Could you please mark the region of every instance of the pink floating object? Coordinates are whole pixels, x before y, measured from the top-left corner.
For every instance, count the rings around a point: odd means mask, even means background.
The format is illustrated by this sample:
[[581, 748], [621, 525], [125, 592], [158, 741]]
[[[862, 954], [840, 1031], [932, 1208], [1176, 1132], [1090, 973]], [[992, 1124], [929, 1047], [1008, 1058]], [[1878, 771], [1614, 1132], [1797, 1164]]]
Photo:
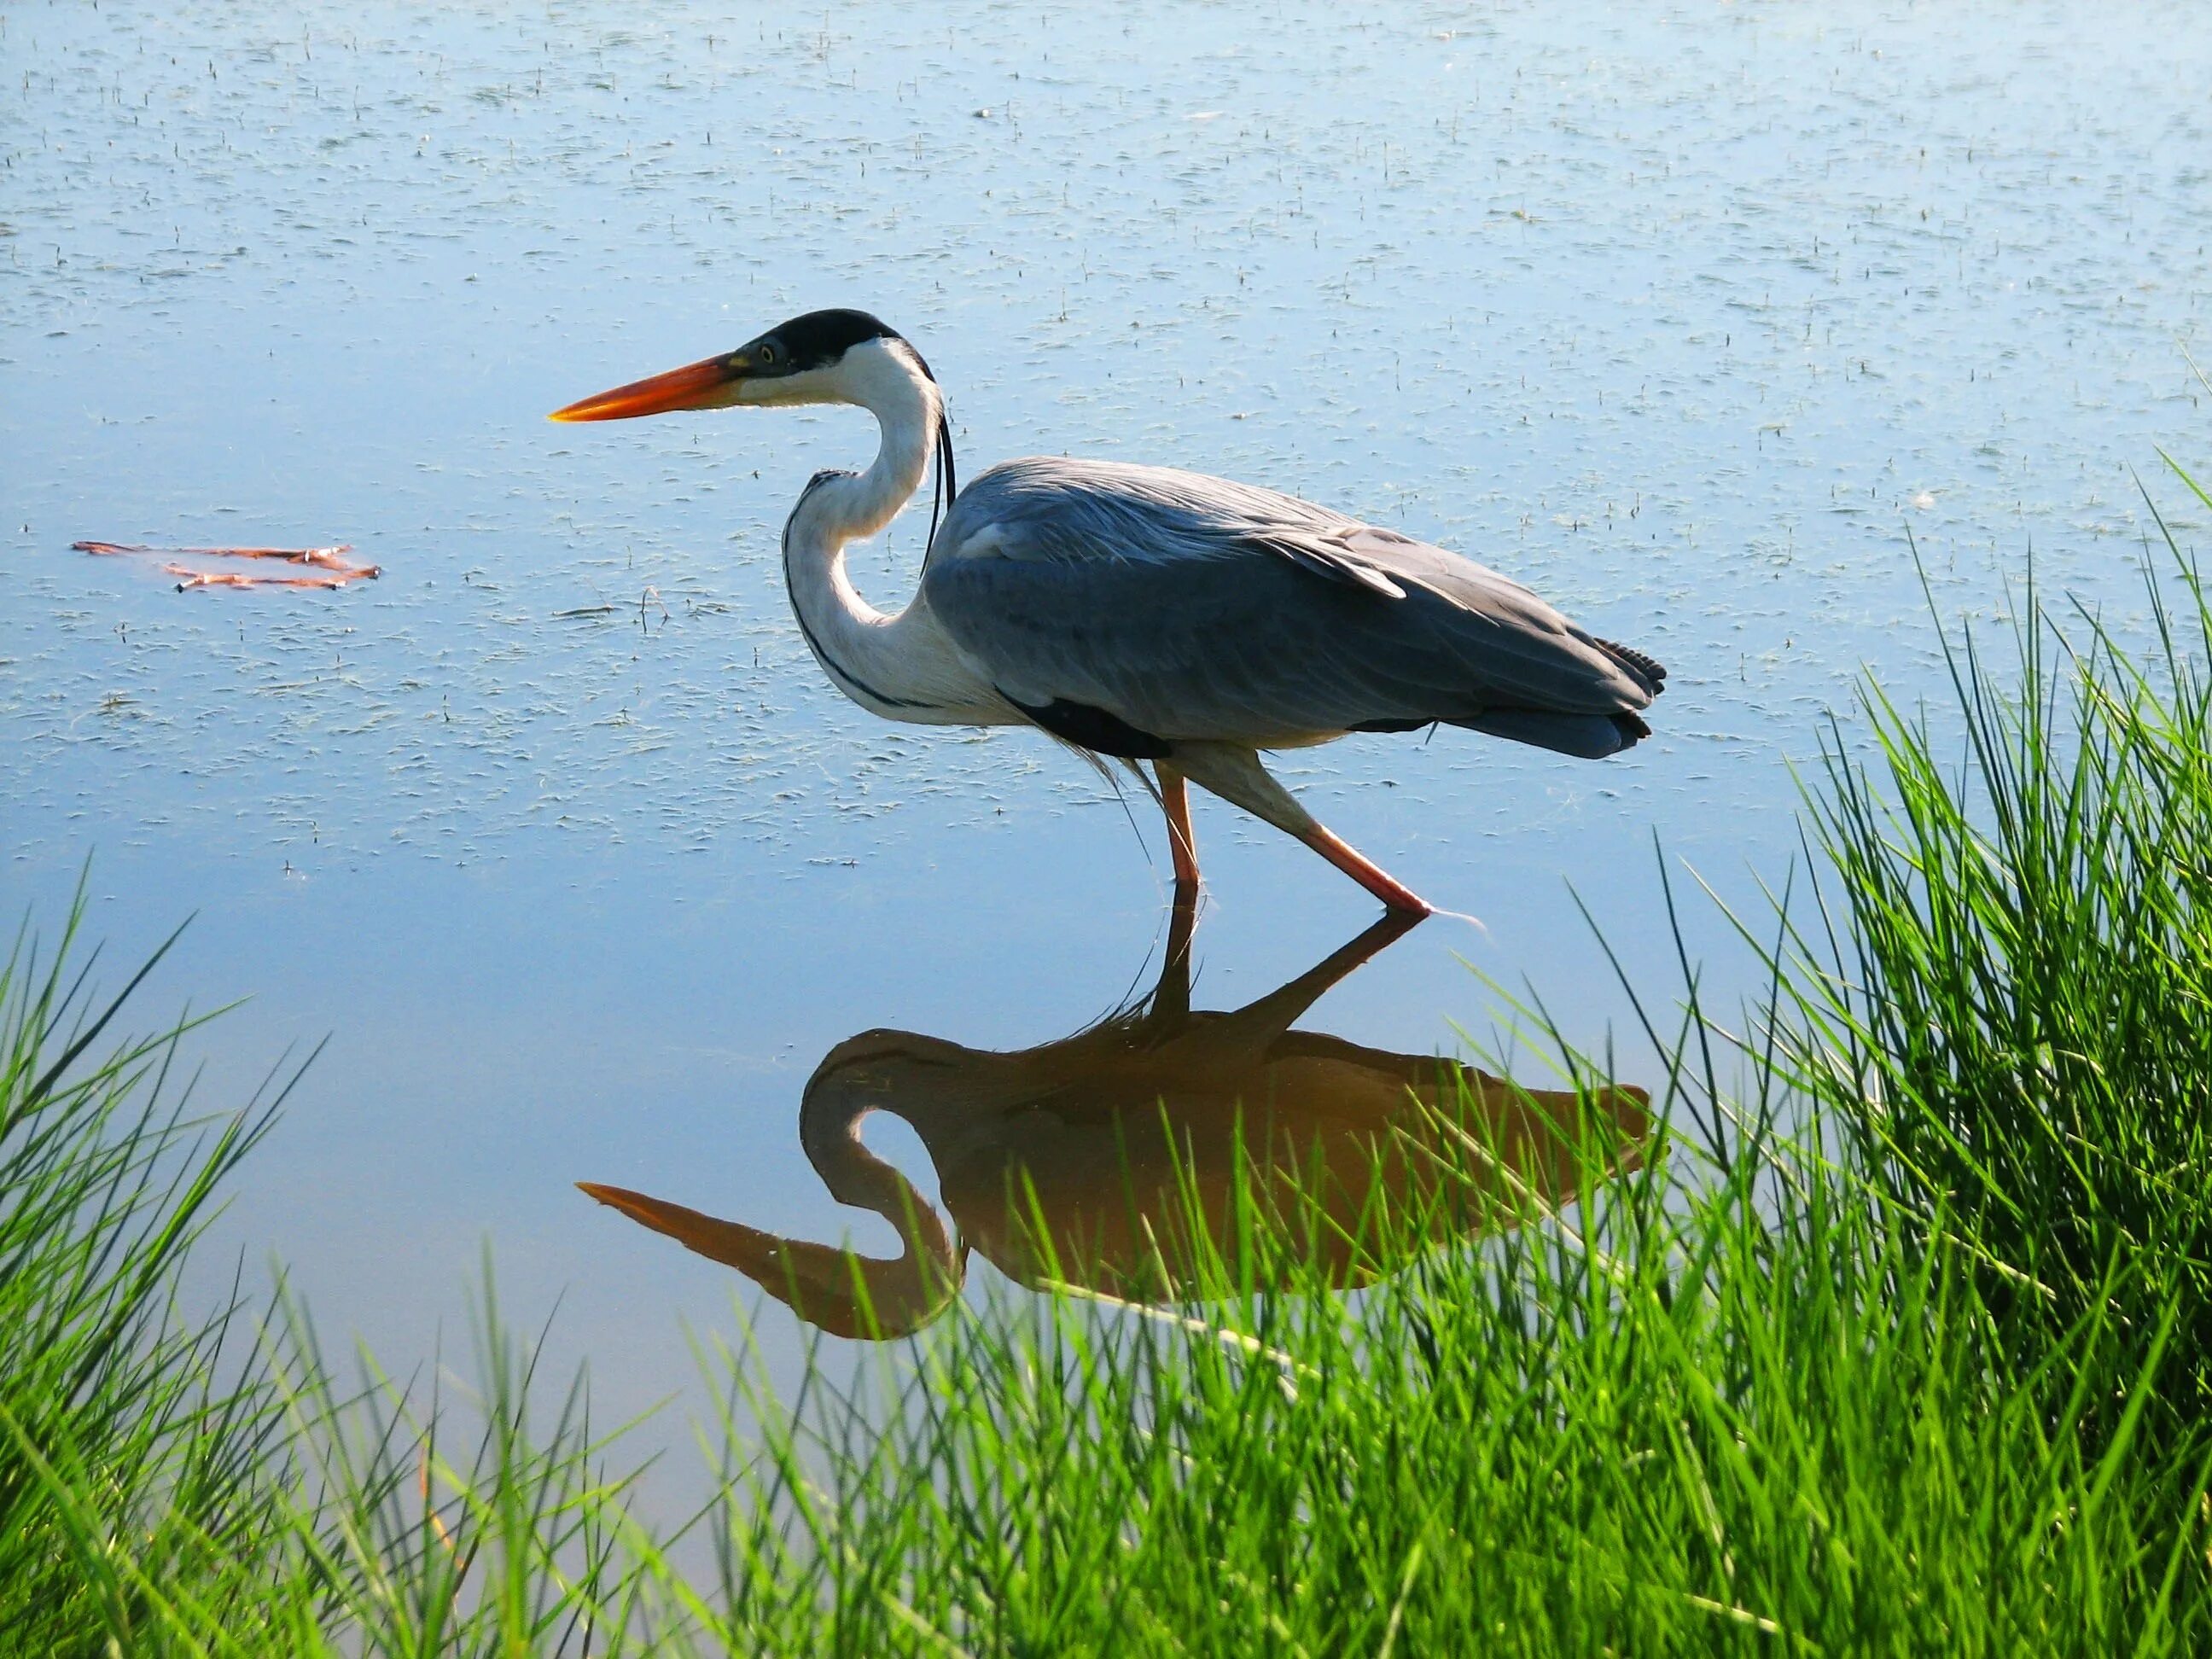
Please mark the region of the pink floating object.
[[357, 564], [345, 557], [353, 550], [350, 544], [297, 549], [267, 547], [173, 547], [82, 540], [72, 544], [73, 550], [99, 556], [149, 553], [171, 559], [179, 556], [202, 556], [278, 561], [314, 567], [326, 574], [313, 575], [267, 575], [233, 572], [204, 571], [173, 562], [164, 563], [164, 571], [178, 579], [178, 589], [213, 586], [248, 587], [275, 586], [323, 589], [340, 588], [356, 580], [377, 578], [381, 573], [379, 566]]

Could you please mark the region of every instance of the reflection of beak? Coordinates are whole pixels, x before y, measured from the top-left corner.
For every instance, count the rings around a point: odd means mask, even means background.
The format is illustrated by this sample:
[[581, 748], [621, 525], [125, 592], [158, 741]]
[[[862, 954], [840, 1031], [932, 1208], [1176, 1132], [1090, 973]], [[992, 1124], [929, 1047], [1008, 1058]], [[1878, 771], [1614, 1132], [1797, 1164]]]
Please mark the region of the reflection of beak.
[[562, 422], [620, 419], [720, 405], [724, 388], [750, 374], [751, 366], [744, 353], [727, 353], [578, 400], [550, 415], [548, 418]]
[[578, 1182], [581, 1191], [653, 1231], [674, 1239], [695, 1253], [738, 1270], [819, 1328], [841, 1337], [879, 1340], [904, 1336], [928, 1323], [954, 1298], [964, 1276], [963, 1254], [955, 1250], [933, 1212], [917, 1207], [901, 1257], [888, 1261], [860, 1255], [848, 1250], [776, 1236], [626, 1189], [591, 1182]]

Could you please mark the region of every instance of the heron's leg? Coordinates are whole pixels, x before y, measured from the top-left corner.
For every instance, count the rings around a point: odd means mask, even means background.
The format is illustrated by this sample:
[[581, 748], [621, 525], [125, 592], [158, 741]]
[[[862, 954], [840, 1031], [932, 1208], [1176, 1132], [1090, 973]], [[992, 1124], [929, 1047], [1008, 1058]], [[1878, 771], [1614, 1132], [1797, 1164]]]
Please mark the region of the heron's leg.
[[1177, 745], [1176, 762], [1181, 773], [1305, 843], [1395, 910], [1418, 916], [1432, 914], [1434, 908], [1318, 823], [1264, 769], [1255, 750], [1224, 743], [1184, 743]]
[[1154, 765], [1159, 786], [1161, 801], [1167, 823], [1176, 883], [1179, 894], [1185, 889], [1196, 890], [1200, 878], [1183, 772], [1164, 761], [1155, 761]]
[[1393, 910], [1417, 918], [1431, 915], [1434, 908], [1316, 821], [1307, 830], [1291, 832], [1329, 862], [1357, 881]]

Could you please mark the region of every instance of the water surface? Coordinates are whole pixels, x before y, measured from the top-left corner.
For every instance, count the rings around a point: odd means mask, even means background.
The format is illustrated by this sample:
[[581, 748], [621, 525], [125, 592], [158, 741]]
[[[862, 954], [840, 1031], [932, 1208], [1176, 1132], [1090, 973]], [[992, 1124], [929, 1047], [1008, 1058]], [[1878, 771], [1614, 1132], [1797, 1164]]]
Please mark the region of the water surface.
[[[873, 435], [859, 413], [702, 416], [580, 429], [542, 416], [584, 392], [732, 346], [795, 311], [860, 304], [911, 335], [948, 387], [965, 469], [1036, 451], [1176, 463], [1300, 492], [1486, 559], [1673, 669], [1652, 742], [1594, 767], [1462, 734], [1353, 739], [1283, 766], [1324, 820], [1416, 889], [1487, 924], [1431, 923], [1327, 993], [1307, 1018], [1336, 1039], [1420, 1055], [1486, 1019], [1480, 973], [1535, 986], [1576, 1040], [1641, 1052], [1568, 884], [1656, 981], [1668, 975], [1653, 841], [1741, 892], [1795, 852], [1791, 773], [1864, 662], [1908, 700], [1942, 687], [1911, 546], [1945, 614], [1991, 615], [2027, 564], [2136, 627], [2144, 512], [2130, 472], [2202, 447], [2203, 394], [2183, 355], [2203, 331], [2210, 44], [2183, 8], [1508, 4], [1341, 11], [1142, 4], [858, 8], [0, 6], [0, 800], [11, 905], [53, 917], [91, 855], [92, 926], [123, 961], [196, 913], [154, 1003], [254, 999], [204, 1045], [210, 1103], [233, 1099], [285, 1047], [331, 1039], [223, 1224], [225, 1243], [283, 1255], [331, 1330], [362, 1332], [399, 1367], [454, 1332], [480, 1240], [494, 1246], [511, 1306], [533, 1318], [565, 1291], [557, 1352], [587, 1355], [617, 1407], [659, 1396], [689, 1372], [681, 1322], [724, 1329], [736, 1279], [579, 1195], [579, 1178], [635, 1188], [797, 1237], [890, 1238], [823, 1192], [795, 1133], [805, 1079], [854, 1031], [896, 1027], [975, 1049], [1034, 1049], [1118, 1007], [1159, 969], [1168, 864], [1158, 826], [1042, 738], [882, 726], [822, 682], [784, 605], [775, 532], [812, 470], [865, 460]], [[1298, 848], [1204, 800], [1197, 823], [1213, 892], [1195, 950], [1200, 1005], [1238, 1007], [1326, 957], [1369, 919], [1369, 900]], [[143, 568], [68, 551], [79, 539], [352, 544], [385, 574], [340, 593], [176, 592]], [[927, 520], [912, 511], [858, 561], [870, 597], [898, 604]], [[870, 1143], [931, 1188], [923, 1147], [890, 1123]]]

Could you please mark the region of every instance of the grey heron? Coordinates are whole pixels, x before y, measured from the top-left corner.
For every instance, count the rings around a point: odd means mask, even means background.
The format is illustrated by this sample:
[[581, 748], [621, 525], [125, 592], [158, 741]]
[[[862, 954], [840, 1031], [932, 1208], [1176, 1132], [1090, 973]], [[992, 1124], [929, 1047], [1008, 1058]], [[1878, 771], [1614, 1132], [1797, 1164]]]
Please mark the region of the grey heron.
[[[807, 644], [834, 685], [862, 707], [892, 720], [934, 725], [1034, 726], [1091, 755], [1152, 765], [1179, 890], [1195, 890], [1198, 872], [1185, 783], [1194, 781], [1303, 842], [1394, 908], [1425, 915], [1431, 907], [1318, 823], [1262, 766], [1259, 751], [1327, 743], [1352, 732], [1407, 732], [1443, 723], [1590, 760], [1618, 753], [1650, 734], [1640, 714], [1662, 690], [1667, 672], [1648, 654], [1592, 636], [1522, 585], [1454, 553], [1276, 491], [1169, 468], [1036, 456], [1001, 463], [959, 489], [943, 392], [918, 350], [866, 313], [836, 308], [800, 316], [727, 353], [577, 401], [550, 417], [573, 422], [735, 406], [858, 405], [877, 417], [880, 449], [866, 471], [819, 471], [801, 492], [782, 532], [787, 592]], [[845, 568], [845, 547], [880, 532], [919, 488], [935, 457], [939, 503], [913, 600], [895, 615], [878, 611], [859, 594]]]

